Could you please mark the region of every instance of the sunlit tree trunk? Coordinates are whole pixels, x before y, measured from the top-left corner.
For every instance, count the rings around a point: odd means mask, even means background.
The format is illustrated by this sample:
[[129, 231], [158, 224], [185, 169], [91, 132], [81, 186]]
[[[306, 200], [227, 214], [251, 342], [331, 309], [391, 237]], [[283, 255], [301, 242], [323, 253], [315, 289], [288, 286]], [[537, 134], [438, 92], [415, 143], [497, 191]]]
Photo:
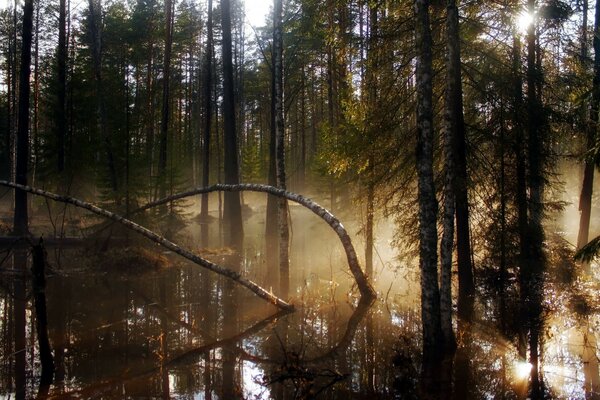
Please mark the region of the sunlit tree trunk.
[[[600, 98], [600, 36], [600, 2], [596, 1], [594, 32], [593, 44], [594, 48], [594, 74], [592, 86], [592, 95], [589, 120], [584, 123], [586, 134], [586, 147], [589, 153], [596, 145], [596, 139], [598, 127]], [[579, 205], [579, 211], [581, 212], [578, 236], [577, 241], [577, 249], [580, 249], [588, 243], [589, 239], [589, 230], [591, 213], [594, 173], [595, 169], [594, 164], [594, 160], [586, 158], [584, 171], [584, 175]], [[587, 58], [587, 17], [584, 17], [584, 22], [582, 38], [582, 61], [586, 64]], [[587, 0], [584, 0], [584, 11], [587, 12]]]
[[[29, 125], [30, 109], [29, 105], [30, 99], [30, 78], [32, 35], [33, 5], [33, 0], [25, 0], [23, 12], [22, 43], [19, 82], [19, 103], [17, 132], [16, 173], [16, 183], [23, 185], [27, 185], [27, 181], [29, 157]], [[27, 196], [26, 192], [19, 190], [15, 190], [15, 206], [13, 232], [17, 235], [24, 235], [28, 234], [28, 211]]]
[[440, 307], [440, 296], [438, 284], [437, 257], [437, 202], [435, 192], [433, 173], [433, 116], [432, 93], [432, 41], [429, 11], [430, 5], [428, 0], [415, 0], [415, 41], [417, 58], [416, 69], [417, 105], [416, 109], [417, 125], [417, 141], [416, 158], [418, 179], [419, 231], [419, 259], [421, 274], [421, 304], [423, 339], [423, 350], [424, 364], [432, 363], [439, 355], [439, 346], [441, 342]]

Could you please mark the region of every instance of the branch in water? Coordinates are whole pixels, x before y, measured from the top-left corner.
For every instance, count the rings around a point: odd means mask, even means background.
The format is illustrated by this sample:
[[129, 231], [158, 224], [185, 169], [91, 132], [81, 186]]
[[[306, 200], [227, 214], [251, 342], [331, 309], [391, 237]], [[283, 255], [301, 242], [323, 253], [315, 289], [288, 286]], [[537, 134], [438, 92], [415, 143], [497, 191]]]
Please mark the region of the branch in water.
[[241, 276], [241, 274], [211, 262], [196, 255], [146, 228], [127, 219], [119, 215], [78, 199], [67, 196], [59, 195], [39, 189], [28, 186], [21, 185], [6, 181], [0, 181], [0, 185], [18, 189], [56, 201], [73, 205], [77, 207], [82, 208], [115, 221], [155, 242], [198, 265], [228, 278], [247, 288], [258, 296], [273, 304], [283, 310], [291, 311], [295, 307], [279, 298], [255, 283]]

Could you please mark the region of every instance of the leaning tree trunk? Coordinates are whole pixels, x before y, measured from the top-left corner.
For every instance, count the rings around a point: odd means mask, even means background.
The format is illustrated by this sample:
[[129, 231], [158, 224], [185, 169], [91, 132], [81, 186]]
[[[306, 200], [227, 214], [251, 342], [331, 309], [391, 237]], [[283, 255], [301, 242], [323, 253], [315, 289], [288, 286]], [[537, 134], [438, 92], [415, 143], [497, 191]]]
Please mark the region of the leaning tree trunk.
[[[20, 85], [17, 136], [16, 169], [16, 182], [21, 185], [27, 185], [28, 164], [29, 152], [29, 122], [30, 78], [32, 31], [33, 7], [33, 0], [25, 0], [23, 17], [22, 46], [19, 85]], [[21, 190], [15, 190], [15, 206], [13, 230], [16, 235], [26, 235], [28, 232], [28, 219], [27, 196], [26, 192]]]
[[[205, 268], [228, 278], [247, 288], [260, 297], [282, 309], [288, 310], [292, 310], [294, 307], [253, 282], [243, 277], [240, 273], [218, 265], [207, 260], [183, 248], [163, 237], [119, 215], [78, 199], [67, 196], [59, 195], [39, 189], [6, 181], [0, 181], [0, 185], [17, 189], [56, 201], [76, 206], [112, 220], [142, 235], [156, 243]], [[165, 200], [154, 204], [165, 204], [176, 199], [178, 196], [171, 196]]]
[[423, 339], [423, 351], [424, 365], [429, 364], [439, 356], [439, 346], [441, 342], [440, 307], [440, 297], [437, 272], [437, 203], [435, 192], [433, 173], [433, 116], [432, 93], [432, 41], [429, 12], [430, 5], [428, 0], [414, 0], [416, 22], [415, 33], [415, 41], [417, 58], [416, 69], [417, 103], [417, 142], [416, 157], [418, 180], [419, 225], [419, 258], [421, 274], [421, 304]]
[[[286, 190], [285, 154], [285, 130], [283, 96], [283, 31], [282, 22], [283, 15], [282, 0], [275, 0], [274, 7], [274, 28], [273, 53], [274, 61], [273, 70], [275, 85], [275, 107], [276, 165], [277, 185], [281, 190]], [[282, 297], [287, 298], [289, 293], [289, 238], [288, 215], [288, 206], [286, 198], [278, 198], [279, 255], [280, 291]]]
[[294, 194], [281, 189], [266, 185], [254, 184], [240, 184], [236, 185], [218, 184], [205, 188], [200, 188], [185, 192], [180, 193], [148, 204], [132, 212], [132, 214], [173, 201], [181, 199], [195, 195], [217, 191], [231, 191], [235, 192], [246, 191], [260, 192], [272, 195], [276, 197], [285, 197], [287, 200], [295, 202], [310, 210], [322, 219], [335, 231], [343, 246], [346, 253], [349, 268], [363, 297], [374, 297], [375, 293], [368, 281], [359, 264], [357, 256], [349, 235], [342, 224], [332, 213], [313, 201], [301, 195]]

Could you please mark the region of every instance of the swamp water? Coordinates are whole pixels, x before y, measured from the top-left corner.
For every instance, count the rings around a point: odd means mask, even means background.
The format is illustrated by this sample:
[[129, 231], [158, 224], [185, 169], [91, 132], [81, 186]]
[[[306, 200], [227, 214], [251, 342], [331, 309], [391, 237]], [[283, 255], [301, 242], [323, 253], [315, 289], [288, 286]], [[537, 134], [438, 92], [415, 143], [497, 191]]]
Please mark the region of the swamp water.
[[[76, 249], [48, 249], [50, 272], [47, 284], [48, 330], [56, 368], [54, 384], [44, 390], [39, 388], [41, 372], [29, 272], [30, 250], [4, 252], [0, 285], [0, 396], [6, 398], [82, 398], [283, 399], [308, 398], [339, 399], [419, 399], [420, 341], [420, 311], [417, 267], [396, 259], [389, 243], [391, 229], [379, 228], [376, 257], [376, 284], [379, 299], [372, 305], [362, 305], [345, 262], [345, 256], [336, 236], [317, 217], [292, 205], [291, 285], [296, 312], [284, 315], [249, 292], [149, 243], [143, 253], [127, 250], [112, 250], [98, 254]], [[433, 398], [513, 399], [526, 397], [529, 367], [519, 359], [515, 341], [501, 335], [497, 301], [483, 294], [477, 302], [474, 322], [457, 330], [458, 351], [429, 389]], [[597, 337], [600, 315], [572, 291], [550, 283], [547, 290], [542, 374], [546, 392], [553, 398], [573, 399], [600, 398]], [[264, 205], [258, 205], [245, 221], [245, 250], [239, 266], [245, 275], [267, 287], [273, 277], [267, 272], [263, 251]], [[231, 263], [232, 255], [213, 242], [212, 260], [223, 265]], [[188, 226], [188, 244], [197, 243], [199, 227], [195, 223]], [[590, 280], [582, 285], [581, 293], [598, 293], [596, 281]], [[357, 229], [349, 228], [359, 255], [363, 246]], [[218, 226], [211, 224], [211, 237], [218, 237]], [[579, 306], [588, 308], [578, 313], [572, 311]]]

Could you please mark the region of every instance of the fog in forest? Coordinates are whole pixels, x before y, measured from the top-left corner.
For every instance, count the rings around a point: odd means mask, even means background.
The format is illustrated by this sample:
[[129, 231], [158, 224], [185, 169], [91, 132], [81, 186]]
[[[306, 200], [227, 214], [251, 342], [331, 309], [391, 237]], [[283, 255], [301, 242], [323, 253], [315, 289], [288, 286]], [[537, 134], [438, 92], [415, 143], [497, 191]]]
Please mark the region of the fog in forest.
[[0, 4], [0, 397], [9, 399], [124, 398], [201, 399], [600, 399], [599, 331], [600, 251], [599, 181], [593, 177], [600, 164], [600, 0], [526, 0], [505, 2], [316, 0], [239, 1], [235, 0], [25, 0]]

